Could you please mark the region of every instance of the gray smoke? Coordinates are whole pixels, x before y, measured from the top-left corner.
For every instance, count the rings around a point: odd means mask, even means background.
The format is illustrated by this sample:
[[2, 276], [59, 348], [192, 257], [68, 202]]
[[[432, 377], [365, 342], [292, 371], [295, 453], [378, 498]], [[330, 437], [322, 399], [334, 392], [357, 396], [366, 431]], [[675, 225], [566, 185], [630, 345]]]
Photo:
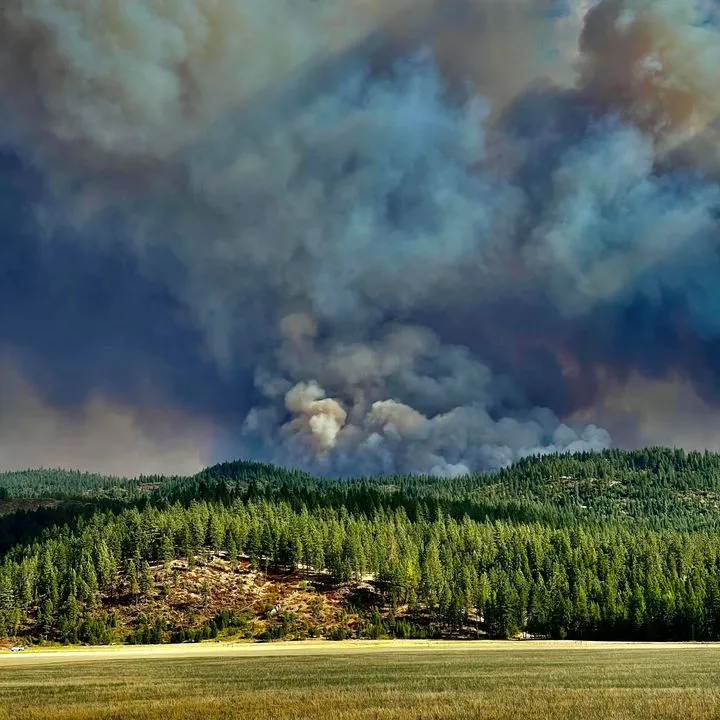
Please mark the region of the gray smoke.
[[[659, 308], [667, 294], [680, 296], [696, 333], [717, 334], [717, 221], [720, 193], [712, 164], [700, 171], [691, 142], [705, 136], [720, 113], [720, 45], [712, 16], [700, 4], [630, 0], [572, 3], [560, 14], [551, 2], [515, 0], [287, 2], [105, 0], [90, 5], [66, 0], [9, 0], [0, 20], [0, 93], [11, 111], [0, 122], [0, 141], [40, 169], [46, 189], [36, 207], [38, 225], [49, 243], [69, 236], [89, 254], [121, 248], [137, 257], [143, 276], [173, 292], [189, 310], [224, 378], [251, 377], [254, 390], [237, 400], [238, 427], [229, 450], [330, 473], [423, 472], [454, 474], [506, 464], [531, 453], [602, 449], [611, 438], [570, 402], [575, 420], [559, 418], [560, 401], [551, 391], [523, 384], [523, 348], [535, 330], [514, 308], [528, 307], [551, 323], [540, 344], [558, 358], [582, 354], [565, 334], [588, 333], [596, 315], [642, 301]], [[569, 397], [592, 383], [592, 367], [624, 364], [621, 351], [605, 348], [576, 372], [561, 372]], [[492, 330], [513, 348], [499, 357]]]
[[[246, 432], [260, 435], [268, 446], [277, 448], [276, 458], [282, 462], [314, 467], [329, 473], [429, 472], [444, 475], [466, 474], [472, 468], [502, 466], [526, 455], [546, 452], [595, 450], [609, 447], [609, 434], [591, 424], [575, 429], [560, 423], [549, 410], [536, 408], [516, 417], [492, 418], [489, 411], [492, 374], [463, 348], [444, 345], [427, 329], [404, 326], [393, 329], [376, 343], [318, 345], [314, 324], [307, 315], [288, 316], [283, 323], [285, 338], [278, 355], [277, 373], [259, 372], [257, 382], [269, 404], [253, 410], [246, 421]], [[309, 383], [300, 379], [313, 377]], [[292, 417], [284, 423], [287, 412]]]

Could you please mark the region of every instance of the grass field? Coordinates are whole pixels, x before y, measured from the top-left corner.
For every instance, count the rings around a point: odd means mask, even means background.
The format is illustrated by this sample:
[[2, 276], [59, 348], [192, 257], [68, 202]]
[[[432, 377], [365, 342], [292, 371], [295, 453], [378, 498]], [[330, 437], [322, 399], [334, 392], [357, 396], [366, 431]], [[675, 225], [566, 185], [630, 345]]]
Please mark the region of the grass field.
[[476, 718], [528, 719], [605, 718], [672, 719], [720, 718], [720, 645], [653, 645], [550, 643], [489, 643], [369, 642], [365, 643], [304, 643], [269, 645], [213, 645], [61, 651], [0, 656], [0, 720], [119, 718], [135, 719], [254, 718], [272, 719], [307, 718], [355, 719]]

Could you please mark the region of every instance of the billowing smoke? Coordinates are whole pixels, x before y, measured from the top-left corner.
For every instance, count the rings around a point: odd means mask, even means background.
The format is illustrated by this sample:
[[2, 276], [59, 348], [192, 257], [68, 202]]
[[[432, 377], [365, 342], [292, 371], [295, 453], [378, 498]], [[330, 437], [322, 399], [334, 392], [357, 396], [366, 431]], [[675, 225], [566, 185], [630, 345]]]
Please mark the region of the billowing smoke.
[[[150, 439], [163, 429], [167, 412], [191, 419], [198, 439], [214, 427], [214, 456], [254, 456], [329, 473], [426, 472], [453, 474], [504, 465], [531, 453], [586, 450], [653, 440], [608, 409], [644, 382], [689, 389], [710, 410], [718, 398], [714, 358], [720, 326], [720, 212], [716, 119], [720, 116], [720, 34], [715, 4], [682, 0], [444, 0], [275, 0], [156, 2], [149, 0], [8, 0], [0, 20], [0, 142], [8, 159], [9, 227], [7, 267], [17, 268], [26, 281], [0, 290], [19, 309], [0, 320], [0, 340], [32, 360], [33, 381], [52, 399], [69, 382], [63, 403], [83, 408], [91, 397], [113, 397], [125, 408], [149, 407], [142, 388], [153, 387], [152, 407], [164, 409], [143, 431]], [[77, 339], [58, 354], [41, 347], [45, 322]], [[43, 318], [33, 331], [22, 322], [28, 287], [39, 294], [30, 310]]]
[[[549, 410], [536, 408], [512, 417], [494, 418], [489, 414], [492, 374], [463, 348], [442, 344], [433, 333], [423, 328], [403, 326], [388, 330], [386, 335], [373, 343], [318, 343], [313, 321], [305, 315], [287, 316], [282, 324], [285, 336], [277, 357], [277, 373], [259, 372], [257, 384], [269, 403], [250, 412], [245, 431], [262, 436], [266, 445], [278, 448], [278, 458], [283, 462], [314, 466], [328, 472], [431, 472], [435, 474], [465, 474], [472, 468], [501, 466], [530, 453], [602, 449], [611, 443], [607, 432], [589, 424], [578, 431], [559, 422]], [[301, 378], [321, 378], [322, 385], [315, 379], [306, 384]], [[283, 424], [285, 414], [290, 413], [291, 419]]]

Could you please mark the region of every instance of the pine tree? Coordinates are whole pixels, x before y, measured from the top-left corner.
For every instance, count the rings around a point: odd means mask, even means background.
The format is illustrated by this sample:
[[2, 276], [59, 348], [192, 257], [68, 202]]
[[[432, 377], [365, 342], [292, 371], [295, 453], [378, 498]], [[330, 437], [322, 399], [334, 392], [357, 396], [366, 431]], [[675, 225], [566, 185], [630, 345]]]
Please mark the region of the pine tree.
[[53, 604], [57, 603], [59, 594], [58, 586], [57, 575], [53, 561], [50, 555], [49, 547], [46, 547], [40, 558], [38, 569], [38, 580], [37, 589], [39, 598], [45, 598], [50, 600]]
[[164, 533], [161, 538], [160, 553], [160, 558], [162, 562], [167, 564], [174, 558], [175, 552], [171, 536], [167, 533]]
[[140, 587], [137, 568], [134, 559], [131, 558], [128, 562], [126, 571], [130, 595], [134, 598], [138, 596], [140, 592]]
[[8, 610], [12, 609], [15, 605], [12, 579], [9, 573], [0, 571], [0, 609]]
[[438, 609], [443, 592], [444, 580], [444, 573], [440, 561], [439, 549], [436, 542], [433, 538], [426, 548], [423, 562], [421, 568], [420, 598], [432, 609]]
[[226, 538], [225, 545], [227, 549], [227, 557], [230, 562], [235, 562], [238, 557], [238, 550], [234, 535], [229, 529], [226, 534]]
[[46, 599], [42, 605], [38, 620], [41, 629], [46, 638], [52, 633], [55, 623], [55, 608], [52, 600]]
[[143, 559], [140, 565], [140, 590], [145, 597], [149, 597], [153, 594], [154, 588], [154, 578], [150, 567], [147, 561]]

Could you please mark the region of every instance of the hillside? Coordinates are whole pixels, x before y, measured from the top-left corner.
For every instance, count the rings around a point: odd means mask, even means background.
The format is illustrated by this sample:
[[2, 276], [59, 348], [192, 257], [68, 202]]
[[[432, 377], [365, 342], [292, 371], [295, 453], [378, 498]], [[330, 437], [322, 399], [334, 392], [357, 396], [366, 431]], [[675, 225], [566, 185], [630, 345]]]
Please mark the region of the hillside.
[[530, 458], [499, 472], [450, 479], [421, 476], [344, 479], [320, 478], [257, 463], [236, 462], [213, 466], [195, 476], [121, 479], [61, 471], [38, 471], [0, 475], [0, 636], [32, 642], [174, 642], [230, 635], [259, 639], [318, 637], [509, 637], [521, 632], [539, 636], [621, 639], [719, 639], [720, 631], [720, 455], [653, 448], [642, 451]]

